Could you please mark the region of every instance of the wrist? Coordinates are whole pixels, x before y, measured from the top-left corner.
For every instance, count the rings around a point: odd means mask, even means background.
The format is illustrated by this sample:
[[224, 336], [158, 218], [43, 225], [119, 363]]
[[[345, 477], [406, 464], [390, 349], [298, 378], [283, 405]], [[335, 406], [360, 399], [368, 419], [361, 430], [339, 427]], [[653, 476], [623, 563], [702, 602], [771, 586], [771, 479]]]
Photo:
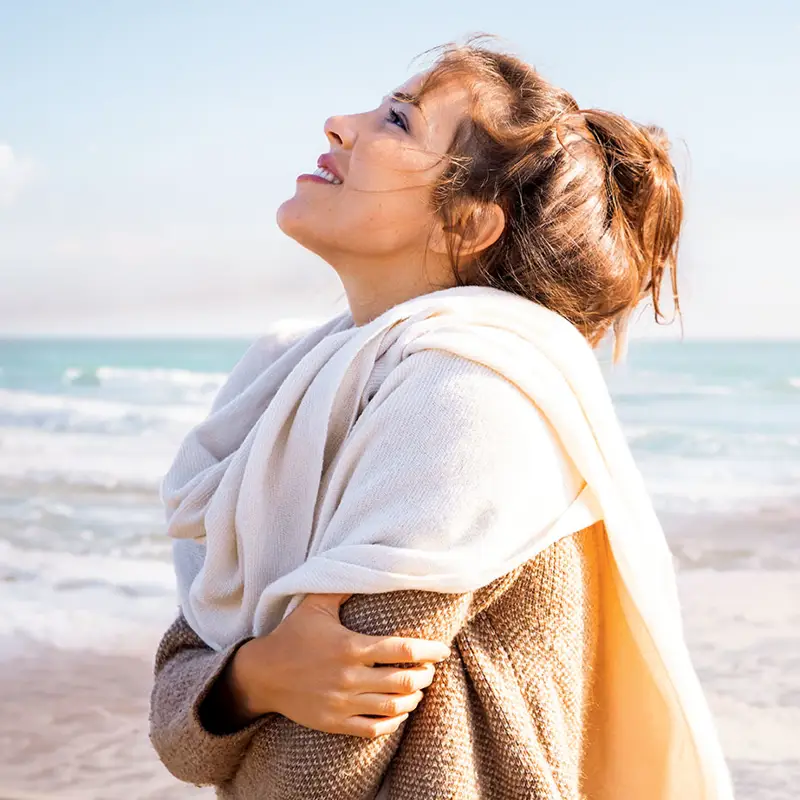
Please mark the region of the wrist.
[[211, 733], [217, 735], [228, 735], [244, 728], [265, 712], [258, 711], [249, 691], [248, 666], [242, 659], [240, 655], [249, 642], [245, 642], [230, 656], [224, 669], [219, 675], [198, 708], [199, 718], [204, 728]]
[[272, 679], [274, 668], [272, 641], [268, 635], [247, 641], [238, 648], [229, 665], [226, 678], [231, 699], [240, 716], [249, 720], [278, 710], [275, 703], [276, 694], [273, 688], [274, 683]]
[[254, 690], [254, 671], [253, 644], [255, 640], [250, 640], [240, 646], [231, 659], [222, 678], [224, 682], [229, 701], [237, 716], [241, 721], [248, 722], [263, 714], [268, 713], [271, 709], [266, 707], [268, 704], [263, 696], [263, 691], [257, 699]]

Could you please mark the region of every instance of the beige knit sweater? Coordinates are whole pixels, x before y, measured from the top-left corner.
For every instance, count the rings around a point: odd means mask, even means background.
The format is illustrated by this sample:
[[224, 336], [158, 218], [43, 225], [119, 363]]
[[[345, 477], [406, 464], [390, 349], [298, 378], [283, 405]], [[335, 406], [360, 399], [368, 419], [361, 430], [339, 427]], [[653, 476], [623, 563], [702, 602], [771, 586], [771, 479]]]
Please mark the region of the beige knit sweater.
[[437, 665], [435, 678], [418, 707], [394, 734], [371, 740], [310, 730], [277, 714], [268, 714], [241, 730], [224, 734], [224, 720], [215, 720], [204, 700], [239, 644], [219, 653], [207, 647], [180, 616], [163, 638], [157, 654], [151, 709], [151, 740], [163, 762], [176, 777], [187, 782], [216, 785], [219, 797], [241, 800], [373, 800], [383, 780], [382, 797], [398, 800], [580, 800], [587, 767], [582, 749], [585, 732], [591, 728], [591, 684], [597, 644], [602, 560], [608, 557], [605, 530], [601, 522], [556, 542], [530, 561], [479, 591], [462, 595], [409, 591], [353, 596], [341, 608], [341, 621], [353, 630], [372, 635], [404, 635], [440, 639], [452, 644], [452, 657]]

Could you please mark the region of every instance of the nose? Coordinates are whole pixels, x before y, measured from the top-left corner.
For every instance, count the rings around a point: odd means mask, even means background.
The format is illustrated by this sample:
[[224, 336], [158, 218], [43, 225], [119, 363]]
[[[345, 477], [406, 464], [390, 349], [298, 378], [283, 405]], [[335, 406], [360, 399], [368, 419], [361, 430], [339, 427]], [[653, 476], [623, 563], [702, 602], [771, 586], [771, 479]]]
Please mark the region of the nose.
[[355, 138], [355, 127], [351, 116], [330, 116], [326, 121], [324, 127], [325, 134], [331, 144], [346, 149], [350, 149], [353, 145]]

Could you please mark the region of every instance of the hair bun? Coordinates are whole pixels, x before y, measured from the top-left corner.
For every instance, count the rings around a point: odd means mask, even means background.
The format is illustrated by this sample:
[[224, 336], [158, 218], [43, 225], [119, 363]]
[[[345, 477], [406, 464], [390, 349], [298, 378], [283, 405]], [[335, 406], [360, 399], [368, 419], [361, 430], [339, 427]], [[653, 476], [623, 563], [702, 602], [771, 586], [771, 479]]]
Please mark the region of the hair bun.
[[[518, 293], [559, 313], [574, 324], [594, 347], [612, 327], [615, 335], [614, 361], [623, 355], [627, 322], [640, 300], [652, 298], [657, 323], [661, 321], [660, 299], [662, 278], [670, 274], [676, 315], [680, 315], [676, 278], [677, 249], [683, 211], [680, 187], [669, 156], [670, 142], [663, 128], [637, 123], [619, 114], [594, 108], [581, 109], [572, 95], [548, 82], [521, 59], [471, 43], [446, 46], [417, 94], [423, 96], [455, 79], [470, 88], [471, 102], [467, 123], [460, 127], [448, 153], [449, 165], [434, 189], [434, 203], [444, 223], [449, 225], [461, 205], [499, 204], [507, 223], [499, 240], [472, 258], [469, 281]], [[458, 252], [454, 249], [450, 263], [459, 281]]]
[[665, 152], [669, 151], [671, 144], [666, 132], [662, 127], [655, 125], [639, 125], [639, 127], [647, 136], [655, 147]]

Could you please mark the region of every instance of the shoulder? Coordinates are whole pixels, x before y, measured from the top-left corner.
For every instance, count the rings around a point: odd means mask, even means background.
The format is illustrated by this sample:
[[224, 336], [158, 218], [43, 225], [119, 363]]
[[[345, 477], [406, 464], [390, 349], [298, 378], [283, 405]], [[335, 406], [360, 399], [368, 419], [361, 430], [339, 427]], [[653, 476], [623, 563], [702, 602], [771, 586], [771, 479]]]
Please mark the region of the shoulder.
[[390, 414], [398, 422], [407, 419], [437, 423], [436, 429], [441, 431], [456, 430], [462, 435], [468, 433], [530, 437], [550, 441], [555, 439], [555, 432], [537, 405], [512, 382], [486, 365], [443, 350], [425, 350], [409, 356], [389, 373], [374, 393], [370, 402], [374, 413]]
[[427, 350], [413, 354], [390, 372], [366, 407], [354, 431], [354, 439], [373, 440], [383, 459], [413, 463], [421, 476], [428, 470], [431, 475], [446, 473], [464, 486], [477, 479], [484, 485], [525, 487], [531, 496], [549, 493], [560, 501], [573, 499], [582, 484], [581, 478], [555, 430], [539, 407], [512, 382], [485, 365], [442, 350]]
[[213, 402], [212, 411], [217, 410], [229, 402], [247, 388], [255, 379], [295, 346], [306, 340], [311, 347], [326, 335], [344, 325], [349, 319], [347, 315], [339, 315], [323, 322], [299, 319], [295, 320], [289, 319], [274, 323], [270, 330], [251, 343], [229, 374]]
[[348, 435], [346, 457], [337, 463], [331, 483], [347, 482], [350, 502], [340, 504], [336, 520], [343, 530], [365, 529], [365, 540], [393, 544], [424, 531], [421, 547], [428, 549], [444, 541], [451, 547], [471, 540], [489, 525], [499, 532], [493, 558], [502, 561], [513, 549], [553, 523], [573, 501], [582, 487], [582, 479], [551, 424], [535, 403], [514, 384], [485, 365], [444, 351], [428, 350], [410, 355], [387, 375]]

